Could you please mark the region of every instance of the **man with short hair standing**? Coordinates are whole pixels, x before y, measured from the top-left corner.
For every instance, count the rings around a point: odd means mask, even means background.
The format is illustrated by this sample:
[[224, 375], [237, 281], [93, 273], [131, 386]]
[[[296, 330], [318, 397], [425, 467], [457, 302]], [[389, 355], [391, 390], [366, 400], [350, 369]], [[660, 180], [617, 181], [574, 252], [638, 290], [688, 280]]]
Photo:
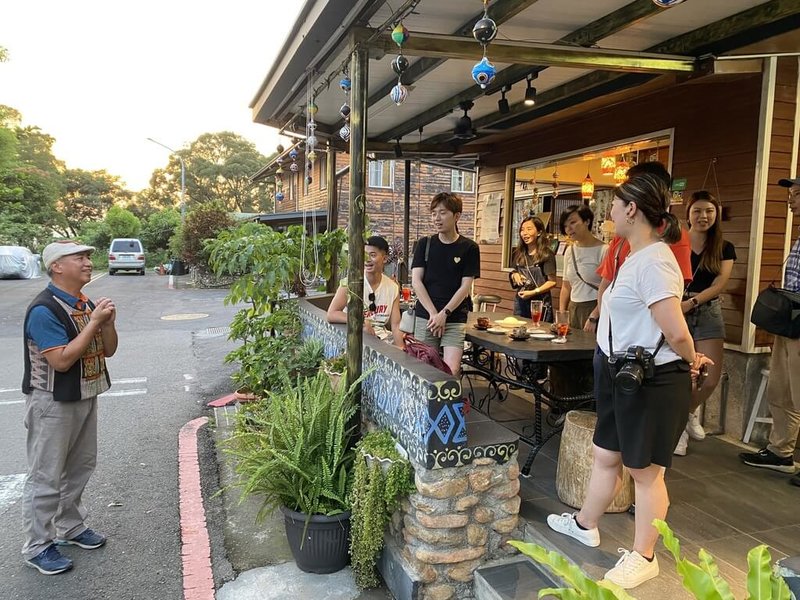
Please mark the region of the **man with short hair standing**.
[[31, 303], [26, 312], [23, 331], [25, 371], [21, 390], [26, 396], [25, 423], [27, 434], [28, 471], [23, 490], [23, 526], [25, 537], [22, 553], [27, 565], [49, 576], [72, 569], [72, 560], [61, 555], [56, 545], [75, 545], [87, 549], [95, 549], [105, 544], [107, 538], [85, 526], [87, 513], [81, 497], [96, 464], [97, 446], [97, 396], [111, 387], [104, 359], [116, 353], [118, 341], [115, 325], [116, 307], [109, 298], [100, 298], [94, 304], [80, 290], [91, 281], [92, 265], [90, 255], [94, 248], [69, 241], [50, 243], [42, 253], [45, 268], [52, 281]]
[[444, 361], [455, 376], [459, 375], [464, 343], [468, 313], [471, 309], [470, 295], [473, 281], [480, 276], [480, 248], [474, 241], [459, 234], [457, 224], [463, 210], [463, 205], [460, 197], [448, 192], [435, 194], [430, 206], [433, 223], [437, 234], [417, 240], [412, 265], [412, 283], [418, 299], [415, 309], [415, 328], [414, 335], [419, 341], [436, 348], [443, 347]]
[[[766, 395], [773, 421], [768, 446], [755, 453], [740, 453], [739, 457], [746, 465], [791, 473], [796, 471], [793, 457], [800, 428], [800, 339], [793, 339], [775, 335], [770, 364], [770, 373]], [[792, 247], [787, 259], [784, 277], [784, 288], [793, 292], [800, 292], [800, 238]], [[777, 184], [788, 189], [790, 209], [795, 218], [800, 218], [800, 178], [782, 179]], [[795, 474], [790, 480], [791, 485], [800, 486], [800, 475]]]

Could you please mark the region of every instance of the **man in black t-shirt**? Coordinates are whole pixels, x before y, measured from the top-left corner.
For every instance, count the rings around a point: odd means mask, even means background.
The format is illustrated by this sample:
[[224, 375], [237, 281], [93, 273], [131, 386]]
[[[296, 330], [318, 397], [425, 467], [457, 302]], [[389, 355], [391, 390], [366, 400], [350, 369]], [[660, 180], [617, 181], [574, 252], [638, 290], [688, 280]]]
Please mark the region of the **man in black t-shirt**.
[[412, 284], [418, 299], [415, 308], [416, 318], [414, 336], [420, 341], [436, 348], [443, 347], [444, 360], [455, 376], [459, 374], [465, 336], [467, 316], [471, 308], [470, 294], [473, 281], [480, 276], [480, 252], [477, 243], [457, 233], [457, 224], [462, 212], [462, 200], [452, 193], [443, 192], [434, 196], [430, 206], [433, 223], [437, 234], [417, 240], [412, 265]]

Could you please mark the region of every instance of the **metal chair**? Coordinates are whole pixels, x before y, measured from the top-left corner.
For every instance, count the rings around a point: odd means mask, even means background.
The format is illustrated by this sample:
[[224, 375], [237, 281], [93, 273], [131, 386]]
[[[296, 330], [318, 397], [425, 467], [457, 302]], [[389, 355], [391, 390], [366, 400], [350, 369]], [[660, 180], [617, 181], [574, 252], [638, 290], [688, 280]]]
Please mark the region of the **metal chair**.
[[474, 304], [477, 305], [478, 312], [487, 312], [489, 306], [491, 308], [491, 312], [496, 312], [496, 307], [502, 300], [499, 295], [481, 294], [475, 296]]
[[743, 438], [744, 444], [749, 442], [755, 423], [772, 423], [773, 419], [769, 416], [765, 417], [758, 416], [759, 410], [764, 397], [770, 374], [770, 370], [765, 368], [761, 370], [762, 377], [748, 422]]

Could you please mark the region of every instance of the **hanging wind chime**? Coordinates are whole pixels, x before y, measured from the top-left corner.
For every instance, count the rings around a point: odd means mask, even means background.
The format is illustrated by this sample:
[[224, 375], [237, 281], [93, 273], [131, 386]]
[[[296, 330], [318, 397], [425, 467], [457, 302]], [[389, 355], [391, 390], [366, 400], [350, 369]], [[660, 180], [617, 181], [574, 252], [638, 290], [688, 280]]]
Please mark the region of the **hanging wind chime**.
[[557, 170], [557, 164], [556, 164], [553, 171], [552, 176], [553, 181], [552, 182], [552, 198], [554, 199], [558, 198], [559, 194], [559, 174]]
[[392, 69], [398, 77], [397, 84], [390, 90], [390, 99], [398, 106], [404, 102], [408, 96], [408, 90], [402, 83], [402, 76], [409, 66], [409, 61], [402, 53], [402, 45], [409, 39], [409, 32], [402, 22], [396, 25], [392, 31], [391, 35], [392, 39], [397, 45], [399, 49], [398, 55], [391, 63]]
[[494, 40], [497, 34], [497, 26], [495, 21], [488, 16], [488, 4], [489, 0], [483, 0], [484, 8], [484, 12], [483, 17], [476, 22], [473, 28], [473, 37], [482, 45], [483, 51], [483, 56], [481, 60], [475, 64], [472, 70], [472, 78], [483, 90], [493, 82], [496, 76], [496, 67], [488, 60], [487, 51], [489, 43]]
[[278, 145], [276, 149], [278, 154], [276, 161], [278, 165], [275, 174], [276, 189], [275, 198], [276, 202], [282, 202], [285, 196], [282, 190], [283, 186], [283, 169], [282, 164], [284, 160], [282, 154], [284, 152], [284, 148], [282, 145]]
[[313, 170], [313, 166], [317, 156], [316, 151], [317, 140], [315, 133], [317, 126], [315, 120], [315, 116], [318, 112], [318, 108], [311, 90], [311, 77], [308, 81], [307, 104], [306, 135], [306, 162], [305, 179], [306, 185], [310, 185], [313, 180], [312, 174]]
[[349, 142], [350, 138], [350, 131], [349, 122], [351, 111], [351, 107], [348, 105], [352, 83], [346, 66], [342, 72], [343, 76], [339, 83], [340, 88], [345, 95], [345, 100], [340, 109], [340, 115], [345, 122], [339, 132], [339, 135], [344, 142]]

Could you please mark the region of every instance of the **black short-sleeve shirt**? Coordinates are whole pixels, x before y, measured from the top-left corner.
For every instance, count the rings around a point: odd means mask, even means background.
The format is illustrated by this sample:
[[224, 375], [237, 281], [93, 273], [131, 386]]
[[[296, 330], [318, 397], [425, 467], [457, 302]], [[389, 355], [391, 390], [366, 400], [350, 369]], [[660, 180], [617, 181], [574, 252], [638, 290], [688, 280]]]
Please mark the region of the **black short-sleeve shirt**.
[[[692, 281], [688, 287], [686, 292], [696, 294], [702, 292], [711, 286], [718, 274], [707, 270], [698, 268], [703, 253], [697, 254], [693, 251], [691, 253], [691, 262], [692, 272], [694, 273]], [[722, 261], [731, 260], [736, 260], [735, 246], [731, 243], [724, 239], [722, 250]]]
[[[449, 244], [442, 243], [437, 235], [422, 238], [417, 241], [411, 268], [424, 267], [423, 283], [434, 305], [439, 311], [444, 308], [461, 285], [462, 278], [467, 277], [479, 278], [480, 274], [480, 252], [478, 244], [472, 240], [460, 235], [457, 240]], [[448, 322], [465, 323], [469, 309], [469, 298], [466, 298], [448, 318]], [[431, 317], [418, 300], [415, 308], [416, 316], [425, 319]], [[430, 241], [427, 264], [425, 260], [426, 245]]]

